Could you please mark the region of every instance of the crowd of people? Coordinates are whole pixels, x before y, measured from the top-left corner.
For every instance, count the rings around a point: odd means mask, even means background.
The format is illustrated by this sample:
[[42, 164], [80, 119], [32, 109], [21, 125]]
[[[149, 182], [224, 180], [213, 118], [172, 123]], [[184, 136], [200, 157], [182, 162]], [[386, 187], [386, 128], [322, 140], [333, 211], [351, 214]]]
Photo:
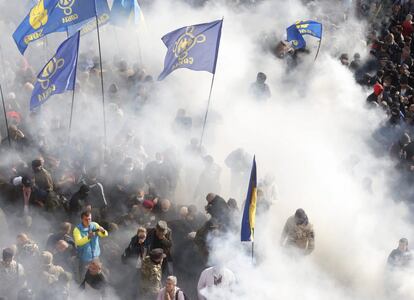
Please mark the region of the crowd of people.
[[[2, 139], [0, 170], [0, 218], [2, 257], [0, 264], [0, 299], [14, 300], [45, 299], [102, 299], [137, 299], [178, 300], [192, 299], [207, 300], [210, 293], [221, 289], [232, 290], [236, 281], [236, 274], [221, 262], [211, 262], [212, 246], [215, 240], [240, 231], [240, 210], [253, 157], [242, 148], [231, 151], [223, 163], [230, 169], [232, 198], [226, 200], [221, 197], [221, 167], [194, 137], [183, 151], [190, 160], [202, 165], [199, 179], [194, 179], [193, 169], [185, 175], [179, 156], [174, 149], [165, 147], [165, 151], [148, 151], [147, 146], [134, 131], [126, 126], [125, 113], [137, 114], [158, 95], [153, 78], [140, 64], [132, 64], [117, 56], [106, 67], [107, 92], [109, 96], [108, 118], [117, 141], [105, 144], [101, 136], [88, 134], [69, 137], [57, 116], [48, 125], [42, 120], [47, 108], [29, 114], [28, 102], [37, 76], [27, 59], [16, 67], [7, 65], [15, 75], [12, 82], [8, 84], [5, 99], [10, 134]], [[367, 100], [369, 107], [383, 109], [389, 117], [378, 137], [387, 148], [406, 181], [411, 181], [414, 164], [413, 126], [414, 122], [414, 62], [413, 23], [414, 1], [360, 1], [356, 4], [358, 16], [369, 20], [372, 26], [368, 38], [370, 57], [364, 60], [357, 52], [350, 63], [347, 53], [340, 56], [341, 63], [353, 72], [358, 83], [373, 89]], [[281, 234], [280, 245], [303, 255], [310, 255], [315, 248], [315, 233], [304, 209], [298, 209], [287, 221]], [[80, 56], [76, 94], [81, 106], [87, 108], [89, 95], [100, 89], [100, 58], [83, 52]], [[273, 177], [269, 176], [260, 180], [257, 192], [257, 214], [265, 215], [277, 197]], [[388, 263], [391, 268], [406, 268], [412, 261], [407, 239], [403, 238], [389, 256]], [[260, 71], [249, 92], [258, 99], [265, 100], [271, 97], [266, 75]], [[184, 109], [178, 109], [172, 128], [177, 133], [187, 132], [195, 125]], [[183, 201], [176, 196], [181, 179], [190, 185], [190, 202]], [[189, 1], [196, 7], [205, 1]], [[409, 201], [411, 195], [402, 195]]]
[[[226, 200], [219, 195], [222, 189], [221, 167], [195, 137], [182, 150], [166, 147], [164, 151], [154, 150], [149, 142], [145, 144], [129, 122], [130, 118], [139, 115], [146, 106], [156, 101], [157, 91], [153, 78], [143, 67], [115, 56], [112, 62], [105, 62], [105, 80], [109, 83], [106, 92], [110, 101], [107, 105], [108, 138], [106, 146], [102, 135], [75, 126], [71, 135], [59, 115], [49, 119], [49, 110], [66, 114], [51, 107], [43, 107], [33, 112], [29, 112], [28, 101], [36, 78], [34, 70], [26, 58], [16, 67], [7, 62], [8, 72], [13, 73], [14, 80], [8, 80], [5, 99], [10, 135], [3, 135], [1, 146], [2, 158], [0, 165], [0, 210], [2, 258], [0, 262], [0, 299], [101, 299], [207, 299], [207, 295], [221, 289], [229, 290], [235, 282], [235, 274], [220, 262], [211, 261], [210, 257], [213, 241], [239, 232], [241, 216], [239, 206], [242, 203], [253, 157], [242, 148], [231, 151], [223, 162], [230, 172], [233, 198]], [[88, 119], [87, 112], [92, 106], [95, 92], [100, 89], [100, 59], [89, 53], [81, 53], [79, 57], [75, 99], [83, 109], [78, 117]], [[259, 182], [257, 212], [265, 215], [276, 196], [273, 176], [267, 176]], [[188, 137], [196, 122], [184, 109], [179, 109], [170, 127], [175, 135]], [[186, 198], [180, 198], [178, 189], [185, 185]], [[185, 159], [192, 163], [184, 166], [179, 153], [185, 153]], [[62, 96], [56, 95], [54, 101], [65, 101]]]

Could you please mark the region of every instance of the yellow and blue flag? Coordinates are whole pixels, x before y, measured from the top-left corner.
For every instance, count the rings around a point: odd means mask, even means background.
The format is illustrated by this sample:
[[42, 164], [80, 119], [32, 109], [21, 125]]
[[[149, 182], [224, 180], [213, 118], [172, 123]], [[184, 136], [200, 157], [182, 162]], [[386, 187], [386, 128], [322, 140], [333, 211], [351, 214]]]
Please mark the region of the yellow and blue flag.
[[170, 73], [179, 68], [186, 68], [198, 71], [207, 71], [214, 74], [215, 72], [221, 34], [223, 20], [219, 20], [213, 22], [184, 27], [176, 30], [165, 35], [162, 40], [168, 49], [165, 59], [163, 72], [159, 75], [158, 80], [162, 80]]
[[138, 2], [138, 0], [114, 0], [111, 10], [111, 24], [118, 26], [125, 26], [129, 24], [133, 23], [137, 25], [141, 22], [144, 22], [144, 17], [142, 11]]
[[248, 190], [244, 208], [243, 216], [241, 226], [241, 241], [253, 241], [254, 237], [255, 219], [256, 214], [257, 192], [257, 179], [256, 162], [254, 156], [253, 160], [253, 164], [251, 172]]
[[[81, 36], [90, 32], [96, 29], [96, 20], [94, 15], [93, 18], [76, 24], [68, 27], [68, 33], [69, 35], [73, 35], [75, 33], [80, 30]], [[100, 27], [108, 23], [110, 19], [110, 12], [107, 0], [96, 0], [96, 13], [98, 17], [98, 24]]]
[[29, 13], [13, 34], [14, 39], [20, 52], [23, 54], [28, 46], [29, 43], [39, 39], [51, 33], [61, 31], [66, 31], [68, 27], [88, 19], [95, 16], [96, 13], [95, 0], [40, 0], [37, 4], [32, 7]]
[[306, 42], [303, 36], [306, 35], [310, 35], [317, 38], [322, 39], [322, 24], [318, 22], [310, 20], [305, 21], [299, 21], [287, 28], [287, 41], [292, 42], [292, 46], [296, 49], [306, 48]]
[[53, 95], [56, 94], [60, 94], [74, 89], [76, 80], [76, 72], [78, 57], [79, 47], [80, 31], [66, 40], [60, 45], [55, 55], [44, 67], [38, 75], [31, 98], [30, 105], [30, 110], [33, 110], [41, 105]]

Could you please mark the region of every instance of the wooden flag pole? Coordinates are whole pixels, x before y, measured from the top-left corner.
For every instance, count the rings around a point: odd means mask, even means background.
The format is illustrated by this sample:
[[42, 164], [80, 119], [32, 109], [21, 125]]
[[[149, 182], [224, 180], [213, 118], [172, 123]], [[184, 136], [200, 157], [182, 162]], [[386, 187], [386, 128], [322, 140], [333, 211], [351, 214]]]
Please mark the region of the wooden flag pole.
[[0, 85], [0, 96], [1, 94], [3, 108], [5, 120], [7, 132], [8, 141], [9, 145], [10, 148], [11, 146], [11, 141], [9, 129], [7, 117], [7, 115], [6, 111], [4, 98], [3, 91], [1, 84]]
[[104, 135], [104, 151], [106, 151], [107, 141], [107, 136], [106, 121], [105, 102], [104, 83], [103, 75], [102, 58], [101, 48], [100, 35], [99, 25], [98, 18], [97, 14], [95, 14], [97, 30], [98, 48], [99, 52], [100, 66], [101, 83], [102, 103], [103, 115]]

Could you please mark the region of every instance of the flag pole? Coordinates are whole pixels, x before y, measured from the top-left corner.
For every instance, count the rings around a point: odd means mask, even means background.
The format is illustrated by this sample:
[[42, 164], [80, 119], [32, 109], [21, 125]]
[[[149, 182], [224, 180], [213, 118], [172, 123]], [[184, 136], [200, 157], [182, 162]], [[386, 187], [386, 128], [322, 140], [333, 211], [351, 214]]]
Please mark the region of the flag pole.
[[215, 78], [215, 72], [212, 77], [212, 79], [209, 93], [208, 102], [203, 124], [201, 137], [200, 140], [200, 148], [201, 148], [205, 131], [206, 124], [209, 111], [209, 110], [211, 99], [212, 92]]
[[9, 145], [10, 148], [11, 146], [11, 140], [10, 136], [8, 123], [6, 110], [5, 105], [4, 97], [3, 92], [3, 90], [1, 84], [0, 85], [0, 93], [1, 95], [3, 108], [5, 120], [7, 132], [8, 141]]
[[252, 241], [252, 254], [251, 252], [252, 258], [251, 256], [252, 260], [252, 265], [254, 261], [254, 241]]
[[98, 45], [100, 64], [101, 85], [102, 101], [103, 116], [104, 134], [104, 151], [106, 151], [107, 139], [106, 121], [105, 104], [104, 84], [103, 74], [102, 59], [101, 46], [99, 25], [97, 13], [95, 13], [97, 32]]
[[76, 81], [74, 84], [74, 86], [72, 94], [71, 111], [70, 115], [69, 130], [69, 142], [70, 144], [71, 136], [72, 123], [73, 117], [74, 102], [75, 98], [76, 83]]
[[322, 28], [323, 28], [321, 24], [321, 36], [319, 42], [318, 49], [314, 60], [315, 62], [319, 54], [322, 40], [323, 35], [322, 32]]
[[136, 30], [138, 29], [134, 30], [136, 34], [137, 44], [138, 50], [139, 62], [142, 67], [142, 61], [143, 63], [142, 56], [142, 51], [140, 46], [140, 42], [138, 30]]
[[[212, 78], [209, 94], [206, 112], [204, 118], [203, 126], [200, 141], [200, 149], [202, 146], [203, 138], [204, 136], [207, 119], [210, 105], [212, 92], [214, 84], [215, 76], [216, 71], [214, 66], [214, 72]], [[218, 50], [217, 48], [216, 59], [215, 64], [217, 64], [218, 54]], [[221, 28], [220, 31], [218, 43], [220, 42], [221, 36]], [[224, 17], [222, 17], [222, 22], [224, 21]]]
[[[69, 125], [69, 144], [71, 140], [71, 131], [72, 127], [73, 115], [74, 105], [76, 88], [77, 68], [79, 53], [80, 36], [80, 32], [79, 35], [78, 45], [77, 54], [75, 71], [74, 82], [72, 96], [71, 109]], [[69, 33], [67, 30], [67, 37], [69, 37]]]

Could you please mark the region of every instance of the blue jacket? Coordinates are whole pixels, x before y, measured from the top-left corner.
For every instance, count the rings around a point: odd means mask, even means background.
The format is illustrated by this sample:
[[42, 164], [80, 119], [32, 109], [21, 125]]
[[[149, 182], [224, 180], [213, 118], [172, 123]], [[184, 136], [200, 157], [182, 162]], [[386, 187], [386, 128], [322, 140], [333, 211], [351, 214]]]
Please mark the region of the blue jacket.
[[82, 223], [79, 224], [74, 228], [73, 233], [74, 240], [77, 247], [77, 251], [78, 257], [82, 262], [89, 262], [96, 258], [100, 257], [100, 252], [99, 241], [100, 237], [107, 237], [108, 233], [105, 229], [105, 233], [99, 232], [93, 237], [90, 240], [88, 236], [89, 231], [93, 231], [97, 230], [100, 226], [98, 223], [92, 222], [88, 227], [84, 227]]

